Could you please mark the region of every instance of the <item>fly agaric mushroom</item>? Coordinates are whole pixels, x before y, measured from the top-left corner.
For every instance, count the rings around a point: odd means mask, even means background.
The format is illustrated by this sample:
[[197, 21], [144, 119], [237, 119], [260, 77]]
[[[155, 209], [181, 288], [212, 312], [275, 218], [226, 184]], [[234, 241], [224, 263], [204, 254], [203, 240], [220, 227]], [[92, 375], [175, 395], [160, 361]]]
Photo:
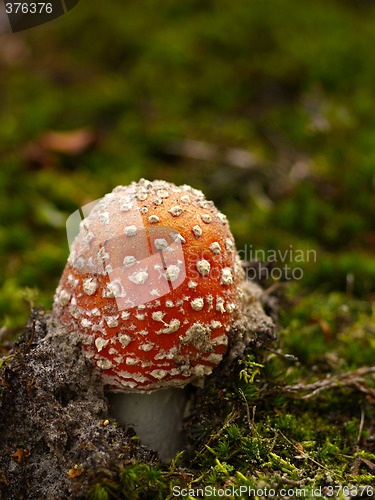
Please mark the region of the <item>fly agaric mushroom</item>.
[[[114, 396], [117, 417], [128, 423], [133, 423], [145, 443], [158, 450], [163, 459], [179, 451], [181, 440], [178, 435], [184, 408], [183, 388], [189, 383], [210, 374], [219, 363], [226, 351], [231, 324], [238, 314], [242, 271], [227, 220], [201, 192], [185, 185], [179, 187], [163, 181], [150, 182], [143, 179], [126, 187], [119, 186], [103, 198], [80, 224], [80, 230], [71, 248], [71, 253], [55, 295], [54, 311], [70, 332], [81, 334], [85, 350], [109, 391], [132, 393], [120, 404], [120, 396]], [[156, 423], [159, 405], [164, 405], [164, 416]], [[165, 433], [160, 427], [165, 423]], [[149, 436], [150, 429], [155, 436]]]

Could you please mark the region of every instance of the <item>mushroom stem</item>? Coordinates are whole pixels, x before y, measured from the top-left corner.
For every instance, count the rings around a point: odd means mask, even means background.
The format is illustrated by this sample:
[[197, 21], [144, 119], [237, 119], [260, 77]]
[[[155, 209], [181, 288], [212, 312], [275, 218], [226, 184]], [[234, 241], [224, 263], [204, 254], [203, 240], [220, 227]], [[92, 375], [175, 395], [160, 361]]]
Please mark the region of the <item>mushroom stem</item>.
[[183, 427], [183, 420], [186, 411], [188, 399], [187, 391], [185, 389], [170, 387], [170, 388], [158, 390], [150, 393], [134, 393], [112, 392], [107, 394], [109, 401], [111, 415], [119, 421], [128, 425], [134, 427], [136, 433], [140, 438], [143, 444], [158, 452], [160, 457], [163, 462], [170, 462], [176, 455], [180, 451], [184, 448]]

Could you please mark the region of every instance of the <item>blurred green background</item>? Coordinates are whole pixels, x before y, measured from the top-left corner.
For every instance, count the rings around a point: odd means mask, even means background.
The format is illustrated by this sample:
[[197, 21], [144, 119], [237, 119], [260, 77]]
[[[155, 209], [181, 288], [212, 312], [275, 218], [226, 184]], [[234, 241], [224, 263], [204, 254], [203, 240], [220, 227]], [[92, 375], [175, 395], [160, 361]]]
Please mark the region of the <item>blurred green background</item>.
[[223, 0], [145, 1], [137, 2], [81, 0], [76, 8], [58, 20], [18, 34], [11, 33], [4, 18], [0, 23], [0, 327], [19, 325], [27, 321], [30, 299], [49, 308], [68, 254], [65, 226], [66, 218], [79, 207], [104, 195], [120, 184], [126, 185], [142, 177], [190, 184], [204, 191], [228, 217], [239, 249], [317, 250], [317, 261], [289, 264], [303, 268], [304, 277], [292, 285], [293, 294], [342, 292], [370, 303], [374, 298], [375, 264], [374, 192], [375, 188], [375, 9], [374, 1], [344, 0], [319, 0], [299, 2], [284, 0], [252, 0], [233, 2]]

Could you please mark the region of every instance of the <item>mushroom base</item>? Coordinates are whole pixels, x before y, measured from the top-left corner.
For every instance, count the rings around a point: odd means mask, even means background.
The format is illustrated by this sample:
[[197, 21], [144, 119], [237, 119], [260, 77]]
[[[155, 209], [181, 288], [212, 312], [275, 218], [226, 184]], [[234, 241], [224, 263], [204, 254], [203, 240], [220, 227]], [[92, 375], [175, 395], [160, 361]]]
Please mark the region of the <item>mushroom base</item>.
[[119, 421], [133, 427], [136, 433], [140, 438], [143, 444], [158, 452], [160, 457], [163, 462], [168, 462], [175, 458], [176, 454], [184, 448], [183, 425], [183, 421], [187, 407], [188, 399], [187, 389], [173, 388], [159, 390], [149, 393], [129, 393], [111, 392], [107, 394], [110, 406], [111, 415]]

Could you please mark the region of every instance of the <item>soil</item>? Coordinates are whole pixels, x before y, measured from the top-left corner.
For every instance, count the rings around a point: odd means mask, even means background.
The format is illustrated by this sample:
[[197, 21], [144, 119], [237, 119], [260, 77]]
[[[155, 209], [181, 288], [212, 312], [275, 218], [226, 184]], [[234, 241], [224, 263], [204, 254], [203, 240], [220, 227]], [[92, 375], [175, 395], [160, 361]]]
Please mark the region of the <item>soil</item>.
[[[41, 308], [36, 308], [32, 311], [27, 328], [13, 348], [3, 360], [0, 372], [0, 499], [38, 499], [87, 498], [92, 481], [106, 470], [115, 478], [126, 465], [137, 461], [155, 465], [159, 460], [158, 454], [134, 439], [134, 430], [124, 424], [120, 424], [111, 418], [103, 385], [82, 352], [79, 336], [68, 335], [64, 328], [50, 312], [46, 312]], [[273, 340], [273, 323], [260, 306], [261, 289], [248, 283], [244, 287], [242, 315], [233, 326], [228, 353], [209, 379], [224, 382], [233, 367], [249, 348], [253, 348]]]

